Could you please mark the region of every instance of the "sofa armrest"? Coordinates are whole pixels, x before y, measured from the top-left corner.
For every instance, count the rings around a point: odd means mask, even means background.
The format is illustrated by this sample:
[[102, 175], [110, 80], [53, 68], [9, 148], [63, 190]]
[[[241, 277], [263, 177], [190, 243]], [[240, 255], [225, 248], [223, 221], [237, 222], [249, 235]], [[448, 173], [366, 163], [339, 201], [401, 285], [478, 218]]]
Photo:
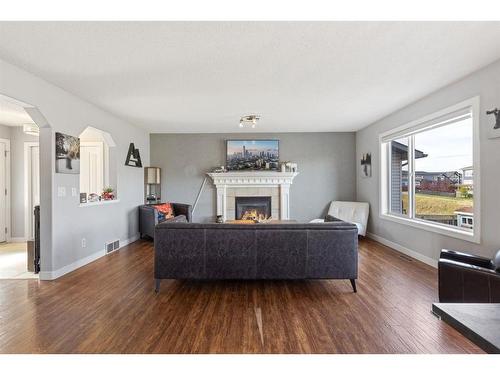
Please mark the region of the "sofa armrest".
[[482, 268], [492, 269], [492, 261], [488, 258], [483, 257], [461, 252], [450, 250], [443, 249], [440, 255], [440, 259], [447, 259], [466, 264]]
[[500, 302], [500, 274], [492, 269], [444, 258], [440, 258], [438, 266], [439, 301], [443, 303], [496, 303]]
[[174, 214], [176, 216], [180, 215], [184, 215], [189, 223], [192, 221], [192, 206], [188, 204], [176, 203], [171, 203], [173, 208]]
[[496, 277], [500, 277], [500, 273], [497, 272], [489, 267], [484, 267], [468, 263], [461, 262], [456, 260], [446, 259], [440, 259], [438, 263], [438, 271], [442, 267], [447, 267], [459, 270], [466, 270], [484, 274]]
[[154, 206], [148, 205], [140, 205], [139, 208], [139, 232], [143, 235], [147, 235], [153, 238], [154, 236], [154, 229], [158, 222], [158, 214], [157, 210]]

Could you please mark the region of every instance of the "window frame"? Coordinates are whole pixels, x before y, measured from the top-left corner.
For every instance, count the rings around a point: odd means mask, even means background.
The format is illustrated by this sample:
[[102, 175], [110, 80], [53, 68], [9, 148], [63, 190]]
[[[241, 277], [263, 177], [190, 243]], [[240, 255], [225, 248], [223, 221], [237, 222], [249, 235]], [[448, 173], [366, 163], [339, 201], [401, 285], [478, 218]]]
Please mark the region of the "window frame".
[[[109, 161], [105, 154], [109, 153], [107, 143], [100, 141], [80, 141], [80, 159], [82, 159], [82, 155], [84, 151], [83, 149], [87, 147], [91, 148], [96, 147], [99, 149], [102, 162], [101, 165], [102, 170], [101, 172], [102, 186], [101, 190], [105, 188], [109, 181]], [[80, 192], [82, 189], [82, 183], [81, 181], [84, 173], [81, 169], [80, 178]], [[87, 191], [84, 193], [90, 194], [93, 192]], [[102, 191], [100, 192], [94, 192], [99, 194], [103, 192]]]
[[[116, 175], [118, 166], [116, 163], [116, 148], [117, 146], [112, 137], [108, 132], [92, 126], [87, 126], [80, 134], [80, 146], [84, 145], [93, 146], [102, 145], [102, 149], [103, 153], [102, 157], [103, 163], [102, 167], [103, 169], [103, 189], [109, 186], [113, 187], [115, 196], [114, 200], [101, 200], [93, 202], [88, 201], [84, 203], [80, 203], [78, 207], [85, 207], [111, 204], [120, 202], [118, 191], [119, 193], [118, 179]], [[87, 129], [100, 134], [100, 140], [82, 140], [82, 135]], [[82, 191], [81, 178], [79, 178], [79, 184], [80, 194]], [[113, 159], [111, 156], [111, 151], [115, 149]], [[88, 197], [89, 192], [86, 191], [88, 200]]]
[[[480, 184], [480, 123], [479, 119], [480, 99], [476, 96], [423, 117], [382, 133], [379, 136], [380, 163], [379, 218], [386, 220], [444, 235], [479, 244], [481, 240], [481, 234], [480, 215], [481, 211]], [[414, 191], [415, 183], [415, 177], [413, 172], [414, 154], [413, 135], [423, 129], [431, 129], [435, 127], [444, 126], [444, 124], [439, 125], [441, 118], [445, 118], [451, 114], [467, 110], [471, 112], [473, 139], [473, 160], [474, 182], [473, 208], [474, 218], [474, 228], [472, 232], [466, 231], [460, 228], [437, 223], [413, 217], [414, 209], [414, 195], [409, 192]], [[408, 136], [409, 142], [408, 150], [409, 158], [409, 168], [408, 185], [409, 197], [408, 201], [409, 209], [408, 216], [390, 212], [390, 186], [389, 182], [390, 168], [390, 155], [389, 151], [390, 143], [386, 138], [400, 138]]]

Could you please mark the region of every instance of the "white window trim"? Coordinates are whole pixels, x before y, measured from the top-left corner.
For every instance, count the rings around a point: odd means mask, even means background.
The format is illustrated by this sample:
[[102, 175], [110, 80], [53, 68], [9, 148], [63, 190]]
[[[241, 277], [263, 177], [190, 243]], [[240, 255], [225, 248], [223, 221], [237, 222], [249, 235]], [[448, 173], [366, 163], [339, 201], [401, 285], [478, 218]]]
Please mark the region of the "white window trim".
[[[402, 224], [440, 234], [479, 244], [481, 240], [481, 215], [480, 158], [480, 97], [474, 97], [418, 119], [379, 135], [380, 159], [380, 181], [379, 200], [380, 204], [379, 217], [382, 219]], [[474, 205], [473, 209], [474, 213], [474, 229], [472, 233], [457, 228], [410, 217], [414, 209], [412, 200], [409, 200], [410, 218], [388, 212], [389, 193], [388, 174], [390, 169], [387, 145], [384, 140], [393, 135], [400, 134], [406, 130], [411, 133], [410, 129], [415, 129], [425, 123], [446, 115], [450, 113], [462, 110], [468, 108], [472, 109], [473, 133], [473, 159], [474, 181], [474, 194], [473, 199]], [[414, 176], [409, 176], [409, 189], [414, 185]], [[410, 152], [413, 153], [413, 147], [409, 147]]]

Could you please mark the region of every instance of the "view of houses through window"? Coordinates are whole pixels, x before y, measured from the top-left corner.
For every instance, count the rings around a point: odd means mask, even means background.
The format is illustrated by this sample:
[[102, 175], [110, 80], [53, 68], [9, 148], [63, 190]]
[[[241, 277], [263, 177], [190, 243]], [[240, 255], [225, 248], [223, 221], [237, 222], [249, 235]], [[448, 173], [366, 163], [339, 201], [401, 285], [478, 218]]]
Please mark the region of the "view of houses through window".
[[389, 194], [389, 204], [388, 211], [393, 214], [458, 227], [466, 231], [472, 231], [474, 227], [473, 201], [474, 193], [473, 148], [473, 126], [471, 116], [461, 116], [454, 120], [446, 121], [445, 125], [433, 127], [412, 133], [407, 136], [392, 140], [389, 144], [390, 153]]

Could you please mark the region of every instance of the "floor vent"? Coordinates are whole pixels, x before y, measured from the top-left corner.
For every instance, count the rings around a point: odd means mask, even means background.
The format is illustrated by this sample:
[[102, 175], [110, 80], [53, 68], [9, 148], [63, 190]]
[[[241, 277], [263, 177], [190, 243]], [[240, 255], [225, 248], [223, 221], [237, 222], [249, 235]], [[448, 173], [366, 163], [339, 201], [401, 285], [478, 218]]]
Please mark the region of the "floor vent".
[[120, 247], [119, 240], [114, 240], [116, 241], [109, 242], [105, 244], [106, 253], [109, 253], [113, 251], [118, 249]]

